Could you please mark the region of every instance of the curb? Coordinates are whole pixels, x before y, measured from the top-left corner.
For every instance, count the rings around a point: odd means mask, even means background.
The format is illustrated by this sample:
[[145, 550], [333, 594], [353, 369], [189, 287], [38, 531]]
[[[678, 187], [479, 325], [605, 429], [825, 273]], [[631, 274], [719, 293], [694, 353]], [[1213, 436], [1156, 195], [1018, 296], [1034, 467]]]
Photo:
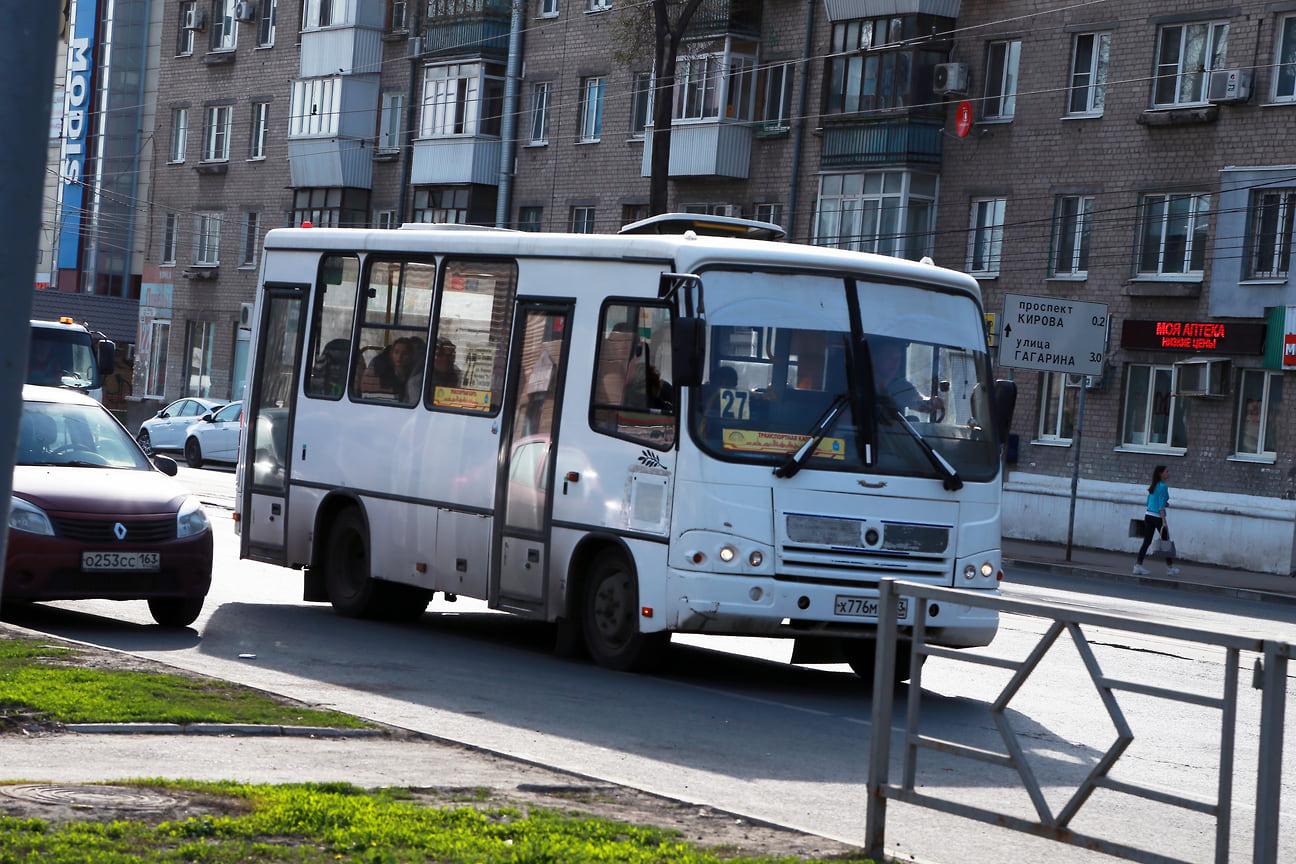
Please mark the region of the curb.
[[79, 723], [62, 725], [64, 731], [85, 734], [145, 734], [265, 737], [364, 738], [376, 738], [384, 735], [381, 729], [341, 729], [326, 727], [204, 723], [181, 724], [161, 723]]
[[[1003, 565], [1008, 566], [1028, 568], [1055, 576], [1085, 580], [1100, 581], [1223, 597], [1281, 605], [1296, 606], [1296, 596], [1254, 589], [1194, 582], [1187, 582], [1152, 576], [1137, 576], [1108, 571], [1090, 569], [1072, 564], [1060, 564], [1049, 562], [1004, 558]], [[1030, 582], [1030, 577], [1013, 576], [1009, 581]]]

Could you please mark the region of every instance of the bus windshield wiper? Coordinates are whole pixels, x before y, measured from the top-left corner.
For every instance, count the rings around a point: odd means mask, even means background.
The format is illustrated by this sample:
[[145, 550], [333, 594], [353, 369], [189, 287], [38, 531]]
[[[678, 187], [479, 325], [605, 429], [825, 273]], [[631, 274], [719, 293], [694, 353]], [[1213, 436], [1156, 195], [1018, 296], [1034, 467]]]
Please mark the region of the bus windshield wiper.
[[848, 404], [847, 394], [839, 394], [833, 401], [811, 430], [809, 439], [781, 465], [773, 471], [776, 477], [789, 478], [795, 475], [814, 451]]
[[885, 409], [890, 415], [899, 420], [900, 424], [916, 443], [927, 458], [942, 476], [944, 488], [950, 491], [956, 491], [964, 485], [955, 468], [937, 451], [930, 444], [926, 439], [909, 421], [890, 398], [882, 398], [878, 400], [878, 405], [885, 405]]

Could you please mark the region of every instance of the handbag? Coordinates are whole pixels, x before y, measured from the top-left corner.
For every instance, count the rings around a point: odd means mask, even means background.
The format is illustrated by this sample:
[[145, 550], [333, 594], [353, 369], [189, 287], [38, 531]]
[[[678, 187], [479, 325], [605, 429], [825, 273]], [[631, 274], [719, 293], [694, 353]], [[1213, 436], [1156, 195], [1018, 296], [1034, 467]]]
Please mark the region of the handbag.
[[1164, 534], [1157, 537], [1154, 542], [1152, 547], [1151, 554], [1173, 558], [1177, 557], [1177, 549], [1174, 541]]

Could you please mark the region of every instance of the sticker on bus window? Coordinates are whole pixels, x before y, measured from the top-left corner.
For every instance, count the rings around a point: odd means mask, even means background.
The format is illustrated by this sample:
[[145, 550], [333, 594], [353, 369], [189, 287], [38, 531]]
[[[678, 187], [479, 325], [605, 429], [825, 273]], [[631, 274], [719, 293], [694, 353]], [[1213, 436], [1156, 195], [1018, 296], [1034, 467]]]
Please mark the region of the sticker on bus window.
[[[796, 434], [734, 429], [724, 429], [722, 438], [724, 449], [741, 452], [785, 454], [795, 453], [810, 437]], [[821, 440], [814, 453], [815, 457], [841, 460], [845, 459], [845, 439], [825, 437]]]
[[490, 404], [491, 392], [487, 390], [456, 388], [438, 386], [434, 388], [433, 404], [438, 407], [481, 412], [485, 413], [491, 411]]
[[726, 388], [722, 388], [718, 391], [719, 403], [719, 414], [723, 419], [750, 420], [749, 391]]

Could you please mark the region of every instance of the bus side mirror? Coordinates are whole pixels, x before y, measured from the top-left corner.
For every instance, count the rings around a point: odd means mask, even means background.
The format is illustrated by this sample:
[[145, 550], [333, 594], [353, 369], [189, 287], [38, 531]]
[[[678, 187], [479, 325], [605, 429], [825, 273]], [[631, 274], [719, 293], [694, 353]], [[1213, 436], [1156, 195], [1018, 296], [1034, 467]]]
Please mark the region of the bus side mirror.
[[102, 376], [107, 376], [114, 373], [116, 366], [115, 354], [116, 346], [114, 342], [110, 340], [100, 340], [96, 344], [98, 372]]
[[702, 382], [702, 372], [705, 367], [705, 319], [693, 317], [675, 317], [672, 323], [672, 368], [673, 384], [677, 389], [681, 387], [699, 386]]
[[1014, 381], [1002, 379], [997, 379], [994, 383], [994, 413], [997, 436], [1000, 441], [1004, 441], [1010, 427], [1015, 408], [1017, 389]]

